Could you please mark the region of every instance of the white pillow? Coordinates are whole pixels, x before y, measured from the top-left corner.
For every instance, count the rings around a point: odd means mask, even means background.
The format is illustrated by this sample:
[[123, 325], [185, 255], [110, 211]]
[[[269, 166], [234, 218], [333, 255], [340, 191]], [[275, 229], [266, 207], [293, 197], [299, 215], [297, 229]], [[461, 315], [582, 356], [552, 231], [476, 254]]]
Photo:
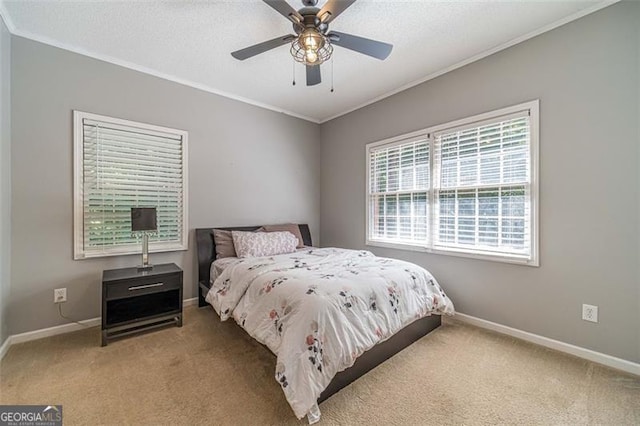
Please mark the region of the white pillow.
[[254, 257], [262, 257], [295, 252], [298, 244], [298, 238], [289, 232], [254, 232], [232, 231], [232, 236], [235, 249], [239, 258]]

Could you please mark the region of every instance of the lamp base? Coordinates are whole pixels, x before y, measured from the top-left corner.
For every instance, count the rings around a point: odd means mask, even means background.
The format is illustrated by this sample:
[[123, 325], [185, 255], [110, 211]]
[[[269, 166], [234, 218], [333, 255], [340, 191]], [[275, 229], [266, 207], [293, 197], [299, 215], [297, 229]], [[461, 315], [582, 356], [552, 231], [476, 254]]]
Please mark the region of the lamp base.
[[143, 233], [142, 250], [142, 264], [137, 267], [138, 271], [150, 270], [154, 267], [150, 264], [149, 260], [148, 245], [148, 241], [149, 237], [147, 233]]

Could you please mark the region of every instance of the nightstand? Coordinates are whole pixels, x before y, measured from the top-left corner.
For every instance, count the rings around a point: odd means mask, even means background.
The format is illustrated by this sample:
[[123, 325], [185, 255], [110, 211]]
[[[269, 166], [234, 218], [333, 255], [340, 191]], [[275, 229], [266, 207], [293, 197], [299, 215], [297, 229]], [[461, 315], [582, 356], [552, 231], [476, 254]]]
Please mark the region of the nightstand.
[[103, 271], [102, 286], [102, 346], [106, 346], [109, 340], [119, 337], [168, 325], [182, 326], [183, 271], [176, 264], [161, 264], [147, 270], [139, 270], [135, 267]]

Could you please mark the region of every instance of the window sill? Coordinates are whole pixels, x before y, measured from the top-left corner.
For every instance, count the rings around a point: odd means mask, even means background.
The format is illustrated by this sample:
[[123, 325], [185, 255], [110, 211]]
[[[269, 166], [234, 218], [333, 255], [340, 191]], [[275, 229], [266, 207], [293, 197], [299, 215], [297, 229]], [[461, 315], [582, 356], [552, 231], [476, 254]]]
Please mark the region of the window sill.
[[[142, 247], [138, 247], [135, 249], [127, 248], [127, 249], [120, 251], [95, 252], [83, 253], [79, 253], [74, 255], [74, 260], [96, 259], [99, 258], [119, 256], [134, 255], [142, 255]], [[149, 254], [169, 252], [184, 251], [188, 250], [188, 246], [175, 246], [171, 247], [149, 248]]]
[[490, 254], [465, 252], [464, 250], [445, 250], [428, 248], [424, 246], [405, 243], [375, 240], [367, 240], [365, 244], [367, 246], [381, 247], [408, 251], [412, 251], [440, 255], [460, 257], [473, 259], [512, 264], [535, 267], [540, 267], [538, 259], [529, 259], [518, 257], [514, 257]]

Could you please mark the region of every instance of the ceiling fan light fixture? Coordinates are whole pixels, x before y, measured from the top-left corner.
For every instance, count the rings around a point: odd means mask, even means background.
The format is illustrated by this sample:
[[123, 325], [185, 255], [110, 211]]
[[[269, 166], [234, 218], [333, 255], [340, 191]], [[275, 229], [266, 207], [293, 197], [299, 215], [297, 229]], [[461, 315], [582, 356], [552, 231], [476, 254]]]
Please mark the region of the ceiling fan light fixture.
[[307, 28], [292, 42], [290, 51], [295, 60], [306, 65], [320, 65], [331, 57], [333, 50], [330, 40], [323, 34], [319, 32], [314, 28]]
[[308, 29], [300, 34], [299, 38], [301, 43], [306, 50], [318, 50], [324, 45], [324, 41], [322, 35], [316, 31], [312, 29]]
[[[244, 60], [290, 43], [290, 53], [296, 61], [306, 66], [306, 78], [307, 86], [312, 86], [322, 83], [320, 65], [332, 58], [333, 49], [334, 45], [360, 53], [384, 61], [389, 55], [394, 47], [390, 44], [350, 34], [333, 31], [329, 32], [329, 24], [353, 4], [357, 0], [326, 0], [322, 8], [316, 8], [318, 0], [301, 0], [305, 7], [296, 10], [289, 4], [288, 0], [261, 0], [293, 24], [293, 30], [296, 34], [288, 34], [232, 52], [231, 55], [238, 60]], [[331, 72], [333, 77], [333, 66]]]

